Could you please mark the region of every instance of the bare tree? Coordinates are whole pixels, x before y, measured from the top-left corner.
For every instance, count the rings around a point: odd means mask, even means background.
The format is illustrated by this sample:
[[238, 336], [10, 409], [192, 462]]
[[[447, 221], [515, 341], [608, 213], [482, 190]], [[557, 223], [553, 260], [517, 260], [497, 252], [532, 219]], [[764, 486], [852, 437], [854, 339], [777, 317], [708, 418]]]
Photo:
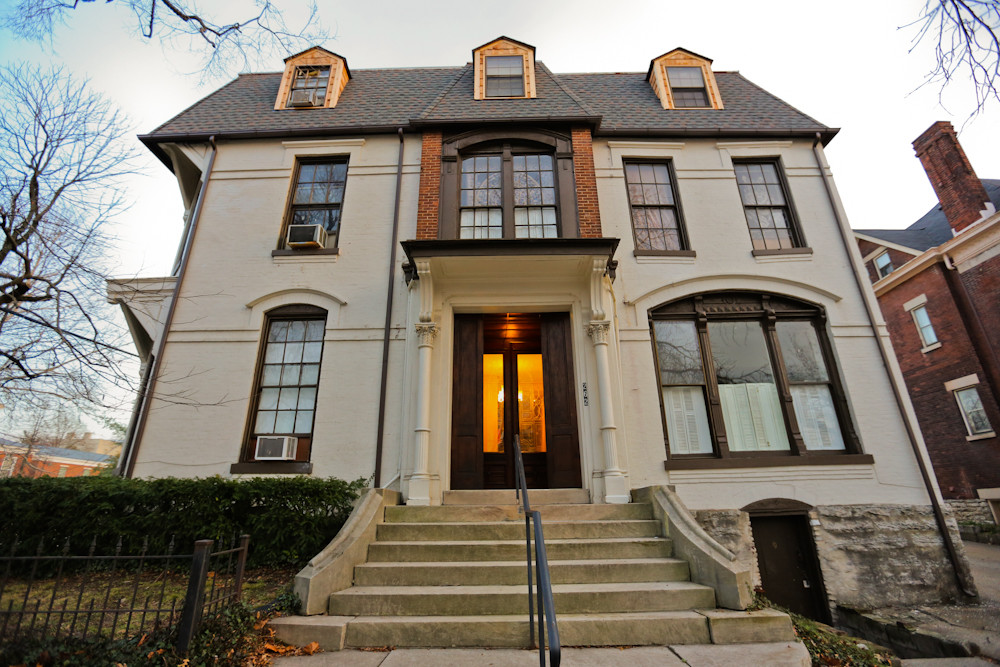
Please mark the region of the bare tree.
[[924, 84], [940, 85], [939, 100], [948, 84], [954, 81], [971, 81], [975, 91], [975, 108], [969, 116], [976, 116], [991, 100], [1000, 102], [1000, 0], [927, 0], [919, 18], [909, 26], [917, 26], [918, 30], [912, 42], [911, 52], [921, 44], [930, 41], [934, 44], [935, 64], [925, 79]]
[[[126, 10], [135, 16], [135, 34], [145, 39], [158, 39], [176, 47], [202, 52], [204, 56], [200, 71], [205, 78], [256, 68], [276, 53], [284, 55], [321, 42], [329, 38], [328, 32], [318, 24], [316, 3], [302, 4], [307, 12], [299, 25], [292, 27], [286, 24], [284, 13], [270, 0], [254, 0], [252, 9], [244, 15], [222, 18], [204, 13], [195, 7], [193, 0], [108, 0], [100, 5], [102, 11]], [[72, 16], [80, 10], [80, 0], [21, 0], [0, 17], [0, 23], [18, 37], [30, 40], [50, 40], [58, 27], [69, 22]], [[81, 0], [84, 4], [91, 4], [94, 0]]]
[[117, 346], [121, 331], [112, 322], [104, 295], [106, 270], [110, 248], [104, 229], [123, 205], [121, 177], [130, 173], [135, 151], [122, 141], [125, 129], [121, 114], [103, 97], [88, 90], [86, 82], [76, 82], [60, 70], [44, 70], [24, 65], [0, 69], [0, 306], [0, 402], [12, 407], [45, 406], [52, 398], [100, 404], [109, 384], [130, 384], [131, 373], [122, 372], [121, 363], [127, 353]]

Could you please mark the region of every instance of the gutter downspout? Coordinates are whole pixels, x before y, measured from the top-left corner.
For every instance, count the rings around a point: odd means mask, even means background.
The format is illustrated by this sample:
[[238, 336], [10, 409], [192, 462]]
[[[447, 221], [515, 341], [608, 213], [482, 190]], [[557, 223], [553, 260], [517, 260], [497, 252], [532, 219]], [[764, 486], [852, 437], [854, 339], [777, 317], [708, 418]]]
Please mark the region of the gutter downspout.
[[399, 145], [395, 191], [395, 198], [388, 270], [387, 291], [382, 355], [379, 405], [377, 426], [376, 455], [374, 478], [374, 488], [380, 488], [381, 482], [382, 454], [383, 450], [387, 393], [387, 383], [392, 311], [395, 281], [395, 266], [397, 250], [397, 241], [400, 212], [404, 143], [403, 130], [401, 126], [397, 131], [399, 139]]
[[853, 259], [851, 233], [845, 217], [841, 213], [837, 197], [824, 164], [825, 160], [820, 144], [822, 136], [817, 131], [813, 144], [814, 156], [833, 210], [844, 245], [849, 257], [857, 286], [862, 296], [868, 318], [873, 330], [881, 357], [892, 385], [894, 397], [903, 419], [909, 442], [917, 462], [923, 482], [930, 499], [938, 529], [941, 535], [960, 589], [964, 594], [976, 599], [978, 595], [967, 583], [938, 497], [938, 490], [931, 476], [913, 424], [913, 419], [908, 411], [902, 388], [893, 372], [889, 353], [878, 328], [877, 319], [871, 300], [865, 290], [866, 285], [871, 286], [866, 275], [862, 276], [860, 268]]
[[183, 253], [177, 275], [177, 279], [156, 351], [151, 360], [149, 369], [148, 384], [141, 395], [141, 401], [137, 403], [138, 414], [135, 420], [134, 429], [123, 451], [120, 470], [125, 478], [132, 478], [139, 444], [143, 435], [160, 368], [167, 339], [188, 264], [193, 240], [200, 218], [210, 177], [217, 153], [215, 134], [208, 139], [213, 150], [206, 169], [203, 175], [202, 184], [188, 230], [187, 234], [183, 241]]

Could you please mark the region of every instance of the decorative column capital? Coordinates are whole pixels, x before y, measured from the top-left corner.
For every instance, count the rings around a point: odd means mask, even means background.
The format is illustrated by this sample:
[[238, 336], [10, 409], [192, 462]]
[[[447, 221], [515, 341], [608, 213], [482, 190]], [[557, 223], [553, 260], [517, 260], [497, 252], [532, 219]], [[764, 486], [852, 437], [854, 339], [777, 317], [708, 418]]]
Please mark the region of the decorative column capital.
[[432, 347], [435, 341], [439, 329], [436, 323], [430, 322], [432, 323], [418, 323], [414, 325], [418, 340], [418, 347]]
[[610, 329], [610, 322], [605, 320], [606, 321], [592, 321], [587, 327], [587, 332], [595, 345], [605, 345], [609, 343]]

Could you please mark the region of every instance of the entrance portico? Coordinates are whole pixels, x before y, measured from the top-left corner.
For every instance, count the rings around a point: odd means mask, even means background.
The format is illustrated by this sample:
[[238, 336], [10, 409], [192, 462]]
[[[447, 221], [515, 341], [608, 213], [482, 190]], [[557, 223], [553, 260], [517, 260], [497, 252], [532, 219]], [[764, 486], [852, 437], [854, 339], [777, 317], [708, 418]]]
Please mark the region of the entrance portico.
[[606, 310], [613, 274], [612, 256], [618, 239], [548, 239], [519, 241], [404, 241], [411, 268], [409, 272], [416, 363], [410, 362], [414, 395], [409, 409], [412, 436], [402, 455], [402, 488], [407, 504], [439, 504], [444, 489], [513, 488], [511, 449], [514, 434], [521, 435], [531, 485], [540, 488], [585, 488], [595, 502], [627, 503], [630, 497], [619, 434], [620, 410], [616, 351], [611, 343], [616, 334]]

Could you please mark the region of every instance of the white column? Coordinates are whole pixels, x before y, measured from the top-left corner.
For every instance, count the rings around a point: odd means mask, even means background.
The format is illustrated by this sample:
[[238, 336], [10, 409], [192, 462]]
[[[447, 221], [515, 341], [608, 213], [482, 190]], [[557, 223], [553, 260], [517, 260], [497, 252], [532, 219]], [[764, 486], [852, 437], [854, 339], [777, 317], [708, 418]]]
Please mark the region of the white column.
[[415, 324], [418, 343], [418, 381], [416, 411], [416, 423], [414, 431], [414, 469], [410, 478], [407, 505], [430, 505], [430, 485], [431, 477], [429, 471], [430, 427], [431, 374], [432, 348], [439, 328], [433, 322]]
[[617, 431], [614, 419], [612, 395], [610, 365], [608, 348], [610, 332], [610, 322], [605, 320], [591, 322], [586, 329], [594, 344], [597, 365], [598, 393], [601, 417], [601, 429], [605, 466], [603, 471], [605, 502], [622, 504], [630, 502], [630, 495], [624, 473], [619, 464], [616, 439]]

